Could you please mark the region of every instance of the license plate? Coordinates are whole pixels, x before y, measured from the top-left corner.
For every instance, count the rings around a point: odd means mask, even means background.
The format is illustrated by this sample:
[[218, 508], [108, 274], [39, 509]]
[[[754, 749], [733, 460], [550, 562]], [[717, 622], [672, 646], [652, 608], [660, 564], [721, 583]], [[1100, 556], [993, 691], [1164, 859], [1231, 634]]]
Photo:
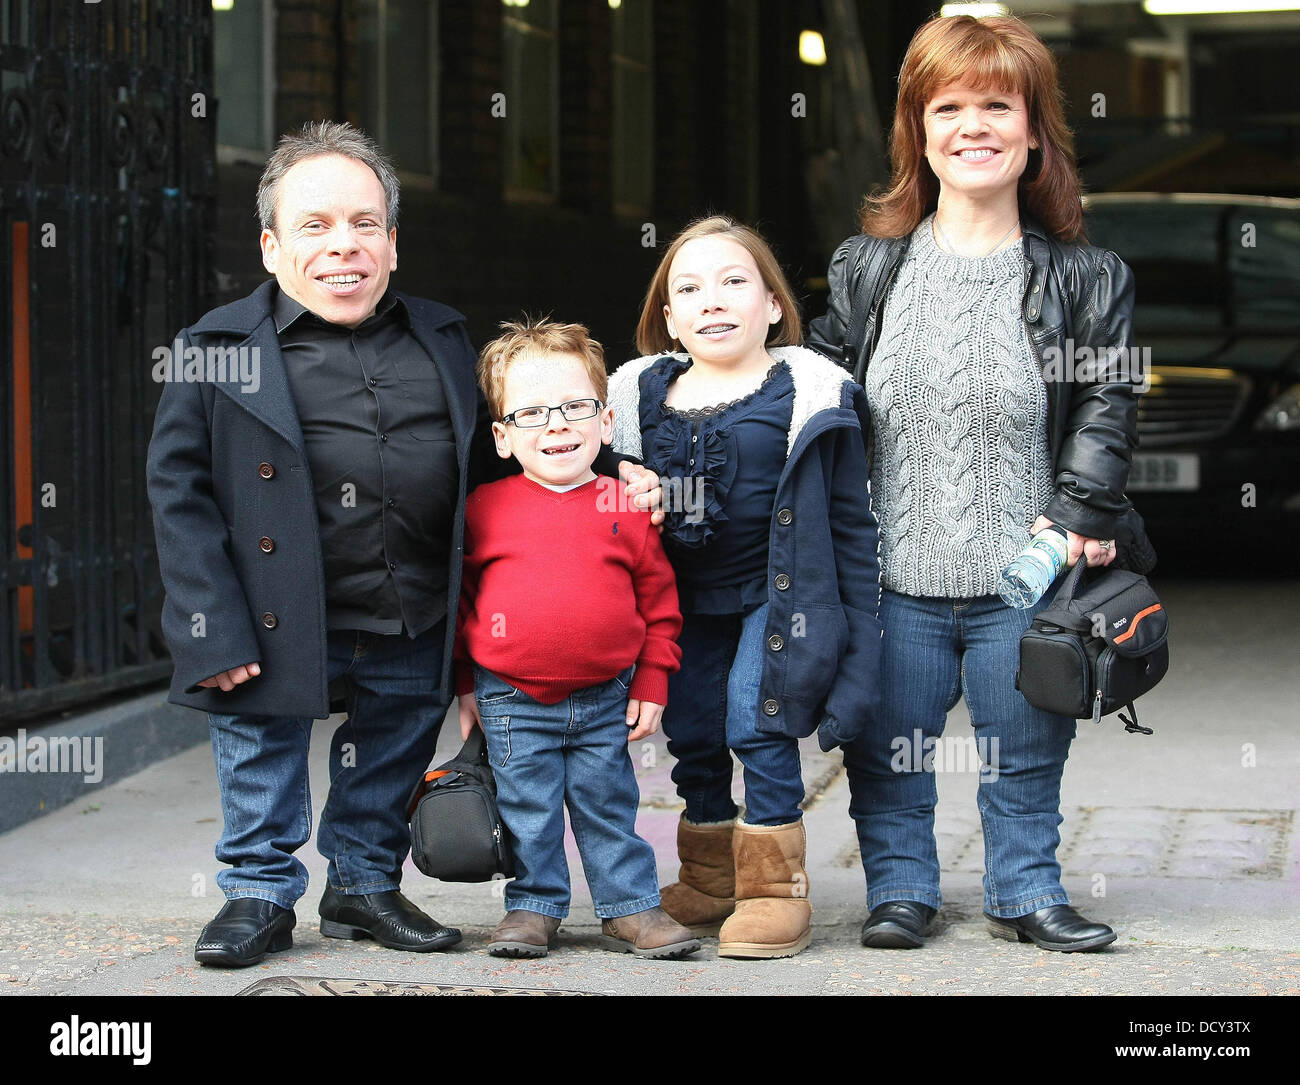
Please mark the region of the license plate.
[[1139, 453], [1134, 455], [1128, 486], [1129, 491], [1196, 491], [1199, 486], [1199, 457], [1194, 454], [1171, 454]]

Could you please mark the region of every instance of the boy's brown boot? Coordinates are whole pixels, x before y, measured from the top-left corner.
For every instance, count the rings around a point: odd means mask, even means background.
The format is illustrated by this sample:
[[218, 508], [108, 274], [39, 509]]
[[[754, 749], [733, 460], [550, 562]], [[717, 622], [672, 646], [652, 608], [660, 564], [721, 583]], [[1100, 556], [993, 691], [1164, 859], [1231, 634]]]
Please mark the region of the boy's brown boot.
[[683, 814], [678, 823], [677, 844], [681, 865], [678, 881], [661, 889], [661, 907], [674, 919], [698, 936], [716, 936], [722, 923], [735, 909], [735, 871], [733, 855], [733, 821], [699, 824], [689, 822]]
[[700, 949], [700, 943], [687, 928], [676, 922], [659, 906], [633, 914], [602, 921], [602, 935], [606, 948], [624, 952], [632, 952], [641, 957], [661, 959], [679, 958]]
[[811, 939], [811, 905], [808, 899], [809, 881], [805, 870], [806, 840], [803, 822], [798, 821], [778, 826], [753, 826], [738, 822], [735, 827], [734, 840], [736, 909], [723, 925], [719, 935], [719, 957], [766, 958], [793, 956], [808, 946]]
[[545, 957], [554, 942], [561, 920], [532, 911], [518, 909], [509, 911], [492, 932], [489, 938], [488, 950], [491, 955], [500, 957], [529, 958]]

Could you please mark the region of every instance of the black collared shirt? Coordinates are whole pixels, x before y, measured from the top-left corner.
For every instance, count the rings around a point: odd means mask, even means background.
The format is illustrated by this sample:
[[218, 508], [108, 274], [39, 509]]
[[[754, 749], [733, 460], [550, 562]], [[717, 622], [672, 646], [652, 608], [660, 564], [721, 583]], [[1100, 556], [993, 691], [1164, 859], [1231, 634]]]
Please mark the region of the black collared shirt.
[[386, 291], [373, 315], [354, 329], [325, 322], [280, 290], [273, 317], [303, 435], [317, 503], [324, 568], [328, 628], [419, 635], [446, 615], [451, 541], [458, 488], [457, 448], [441, 381], [432, 359], [411, 333], [407, 308], [394, 294]]

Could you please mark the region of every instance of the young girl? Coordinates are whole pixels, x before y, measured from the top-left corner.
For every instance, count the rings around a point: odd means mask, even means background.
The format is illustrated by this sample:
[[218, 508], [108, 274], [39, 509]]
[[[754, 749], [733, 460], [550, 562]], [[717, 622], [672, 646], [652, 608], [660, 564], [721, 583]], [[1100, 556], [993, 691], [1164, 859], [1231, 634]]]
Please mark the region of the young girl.
[[[790, 288], [768, 245], [754, 230], [717, 215], [691, 224], [671, 243], [651, 281], [638, 327], [637, 346], [648, 355], [622, 366], [609, 383], [617, 452], [636, 455], [665, 480], [665, 545], [677, 575], [683, 619], [681, 671], [671, 677], [663, 726], [675, 764], [672, 777], [686, 805], [678, 830], [681, 880], [662, 891], [663, 909], [698, 933], [719, 934], [721, 957], [791, 956], [809, 945], [811, 916], [800, 805], [804, 796], [797, 740], [817, 730], [823, 750], [845, 742], [860, 733], [875, 705], [880, 648], [876, 525], [869, 503], [863, 434], [868, 411], [861, 390], [839, 366], [800, 346], [801, 324]], [[745, 817], [739, 821], [731, 795], [732, 751], [744, 767]]]

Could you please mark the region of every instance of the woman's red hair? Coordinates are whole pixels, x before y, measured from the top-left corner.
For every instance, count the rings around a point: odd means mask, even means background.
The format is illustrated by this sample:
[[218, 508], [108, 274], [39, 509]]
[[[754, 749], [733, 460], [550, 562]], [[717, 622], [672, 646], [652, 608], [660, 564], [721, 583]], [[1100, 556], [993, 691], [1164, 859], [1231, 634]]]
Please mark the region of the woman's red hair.
[[1010, 16], [980, 19], [960, 16], [934, 18], [915, 33], [900, 69], [897, 102], [890, 140], [891, 184], [885, 193], [867, 197], [859, 214], [864, 232], [881, 238], [909, 235], [937, 205], [940, 184], [925, 159], [924, 106], [942, 88], [958, 83], [978, 91], [1018, 92], [1025, 98], [1031, 138], [1037, 142], [1019, 182], [1019, 205], [1060, 241], [1083, 239], [1081, 187], [1076, 167], [1072, 133], [1066, 123], [1055, 58], [1040, 39], [1020, 20]]

